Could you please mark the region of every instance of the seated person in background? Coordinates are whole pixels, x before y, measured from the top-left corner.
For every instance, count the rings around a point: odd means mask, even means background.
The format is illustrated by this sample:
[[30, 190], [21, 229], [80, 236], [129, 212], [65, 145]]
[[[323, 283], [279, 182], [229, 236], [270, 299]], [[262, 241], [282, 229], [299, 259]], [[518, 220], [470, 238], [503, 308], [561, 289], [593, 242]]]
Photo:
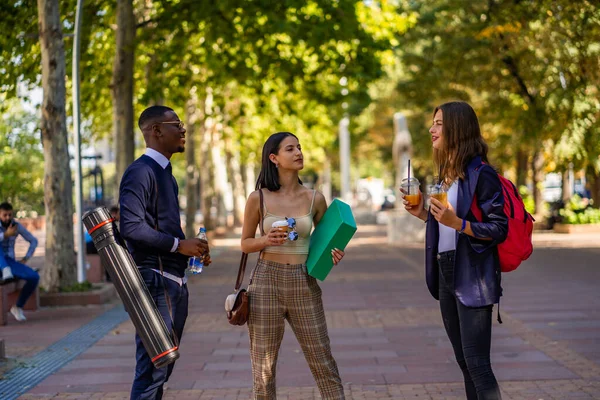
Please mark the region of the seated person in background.
[[[32, 257], [38, 243], [37, 239], [22, 225], [13, 219], [13, 209], [11, 204], [5, 202], [0, 205], [0, 240], [1, 244], [0, 261], [0, 267], [2, 267], [2, 279], [7, 280], [13, 278], [22, 279], [26, 281], [25, 285], [22, 289], [18, 299], [15, 305], [11, 307], [10, 311], [18, 321], [25, 321], [26, 319], [22, 309], [29, 298], [34, 292], [39, 282], [39, 274], [34, 270], [26, 265], [27, 261]], [[15, 243], [18, 235], [21, 235], [24, 239], [30, 243], [29, 248], [25, 256], [17, 262], [15, 258]]]

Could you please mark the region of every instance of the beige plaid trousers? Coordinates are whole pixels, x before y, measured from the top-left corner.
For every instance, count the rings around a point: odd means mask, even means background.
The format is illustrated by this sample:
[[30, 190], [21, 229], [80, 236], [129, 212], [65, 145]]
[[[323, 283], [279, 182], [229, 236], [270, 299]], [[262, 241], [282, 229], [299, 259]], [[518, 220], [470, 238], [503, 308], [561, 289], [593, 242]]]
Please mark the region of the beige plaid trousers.
[[307, 274], [305, 265], [299, 264], [283, 264], [260, 259], [253, 275], [252, 282], [248, 289], [250, 309], [248, 324], [255, 399], [266, 400], [276, 399], [276, 367], [279, 351], [285, 328], [285, 319], [289, 323], [302, 349], [318, 387], [323, 400], [336, 400], [345, 399], [343, 388], [337, 365], [332, 355], [321, 296], [321, 290], [315, 279]]

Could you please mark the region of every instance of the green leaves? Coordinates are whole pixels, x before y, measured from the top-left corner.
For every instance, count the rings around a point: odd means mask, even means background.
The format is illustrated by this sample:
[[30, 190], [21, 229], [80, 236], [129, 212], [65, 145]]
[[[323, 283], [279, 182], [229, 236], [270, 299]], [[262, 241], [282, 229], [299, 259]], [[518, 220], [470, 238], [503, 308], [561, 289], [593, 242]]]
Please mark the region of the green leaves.
[[1, 179], [0, 190], [0, 199], [11, 202], [16, 210], [33, 211], [42, 213], [44, 209], [43, 197], [44, 193], [43, 183], [44, 169], [43, 153], [39, 138], [40, 133], [36, 114], [23, 110], [18, 101], [2, 99], [3, 103], [9, 111], [3, 113], [0, 119], [0, 175]]
[[587, 162], [593, 162], [599, 154], [587, 154], [587, 148], [600, 148], [600, 137], [595, 133], [595, 124], [588, 123], [598, 118], [597, 89], [599, 83], [598, 60], [600, 29], [600, 11], [591, 1], [573, 2], [565, 0], [557, 1], [479, 2], [438, 0], [425, 2], [400, 2], [400, 12], [417, 14], [416, 24], [399, 38], [403, 45], [397, 54], [404, 65], [403, 74], [398, 83], [398, 91], [405, 107], [427, 115], [434, 106], [450, 99], [461, 99], [471, 102], [480, 116], [480, 122], [490, 128], [484, 131], [489, 141], [498, 141], [499, 145], [490, 143], [495, 151], [491, 158], [513, 162], [515, 146], [505, 147], [505, 143], [519, 143], [519, 148], [533, 150], [543, 142], [559, 143], [556, 154], [561, 165], [580, 157], [582, 167]]

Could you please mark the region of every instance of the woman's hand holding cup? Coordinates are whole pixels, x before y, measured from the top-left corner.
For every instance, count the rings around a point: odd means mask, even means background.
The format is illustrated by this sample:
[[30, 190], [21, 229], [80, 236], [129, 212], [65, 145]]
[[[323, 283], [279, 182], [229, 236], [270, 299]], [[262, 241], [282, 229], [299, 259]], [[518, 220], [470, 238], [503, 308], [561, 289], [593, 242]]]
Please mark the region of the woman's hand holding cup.
[[287, 231], [288, 229], [287, 221], [275, 221], [272, 225], [271, 229], [266, 236], [267, 240], [267, 246], [279, 246], [285, 243], [287, 239], [288, 235]]
[[[424, 200], [422, 195], [420, 191], [415, 194], [411, 193], [411, 196], [418, 195], [418, 204], [415, 205], [415, 201], [411, 201], [407, 200], [407, 194], [404, 189], [400, 189], [402, 196], [404, 205], [406, 210], [411, 214], [417, 217], [420, 217], [420, 215], [424, 210]], [[409, 199], [412, 200], [414, 199]]]
[[424, 208], [424, 197], [421, 192], [419, 182], [416, 178], [411, 178], [410, 180], [404, 179], [400, 188], [400, 190], [405, 208], [410, 214], [415, 216], [421, 219], [426, 220], [427, 216], [426, 212]]

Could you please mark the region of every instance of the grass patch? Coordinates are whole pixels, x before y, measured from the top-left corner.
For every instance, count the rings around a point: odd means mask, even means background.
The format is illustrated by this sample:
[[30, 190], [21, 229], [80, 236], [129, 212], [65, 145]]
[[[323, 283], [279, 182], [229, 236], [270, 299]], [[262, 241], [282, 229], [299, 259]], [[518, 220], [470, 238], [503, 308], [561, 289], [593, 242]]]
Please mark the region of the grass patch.
[[61, 287], [59, 288], [59, 292], [63, 293], [80, 292], [85, 292], [90, 291], [94, 289], [93, 284], [87, 281], [85, 281], [81, 283], [76, 283], [70, 286], [65, 287]]

